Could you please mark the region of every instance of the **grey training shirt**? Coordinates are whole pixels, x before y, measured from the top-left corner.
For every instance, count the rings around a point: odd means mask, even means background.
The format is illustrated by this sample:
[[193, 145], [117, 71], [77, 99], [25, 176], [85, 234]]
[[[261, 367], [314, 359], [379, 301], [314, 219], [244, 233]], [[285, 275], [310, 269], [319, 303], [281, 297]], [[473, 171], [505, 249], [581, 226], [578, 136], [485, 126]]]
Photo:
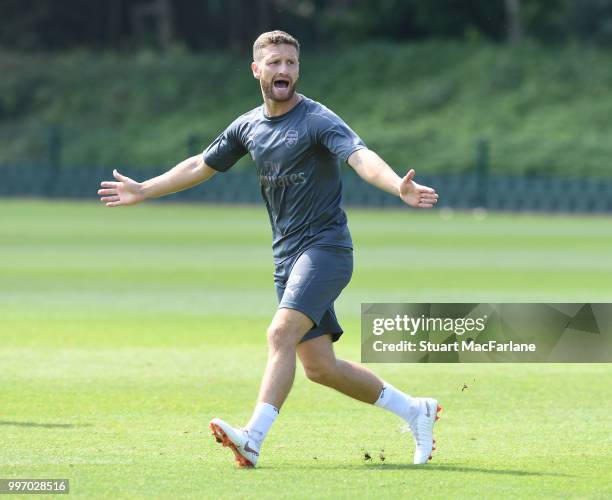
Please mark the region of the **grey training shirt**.
[[323, 105], [301, 95], [301, 101], [286, 114], [274, 117], [266, 117], [263, 105], [237, 118], [204, 152], [204, 160], [208, 166], [219, 171], [225, 171], [232, 167], [240, 158], [249, 153], [255, 163], [262, 193], [272, 226], [274, 259], [277, 263], [314, 245], [326, 245], [352, 247], [351, 237], [347, 225], [346, 215], [341, 207], [341, 185], [339, 159], [345, 162], [353, 152], [366, 147], [362, 140], [335, 114]]

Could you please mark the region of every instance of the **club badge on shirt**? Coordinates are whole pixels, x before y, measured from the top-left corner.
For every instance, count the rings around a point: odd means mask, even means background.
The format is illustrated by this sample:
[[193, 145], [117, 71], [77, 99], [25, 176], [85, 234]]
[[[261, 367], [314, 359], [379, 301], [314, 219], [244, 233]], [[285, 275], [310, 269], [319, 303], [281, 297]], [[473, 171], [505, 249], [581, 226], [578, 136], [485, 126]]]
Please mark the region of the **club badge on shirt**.
[[292, 148], [293, 147], [297, 144], [299, 137], [298, 131], [294, 129], [290, 129], [285, 133], [284, 140], [285, 144], [288, 148]]

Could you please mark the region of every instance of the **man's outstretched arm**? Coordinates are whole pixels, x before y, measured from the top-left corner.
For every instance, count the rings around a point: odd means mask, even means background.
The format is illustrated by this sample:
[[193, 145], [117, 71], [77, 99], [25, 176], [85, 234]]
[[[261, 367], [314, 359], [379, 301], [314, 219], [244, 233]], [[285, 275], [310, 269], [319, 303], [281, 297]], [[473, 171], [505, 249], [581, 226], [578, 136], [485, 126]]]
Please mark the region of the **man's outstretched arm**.
[[108, 207], [112, 207], [136, 204], [150, 198], [157, 198], [192, 187], [211, 178], [217, 172], [205, 163], [202, 154], [188, 158], [170, 170], [161, 175], [142, 182], [138, 182], [121, 174], [116, 170], [112, 171], [116, 181], [101, 181], [101, 189], [97, 190], [100, 198]]
[[434, 189], [418, 184], [412, 180], [415, 174], [414, 170], [411, 168], [403, 178], [397, 175], [385, 161], [373, 151], [366, 149], [360, 149], [351, 154], [347, 162], [358, 174], [362, 179], [378, 188], [390, 193], [401, 198], [406, 204], [418, 208], [432, 208], [439, 198]]

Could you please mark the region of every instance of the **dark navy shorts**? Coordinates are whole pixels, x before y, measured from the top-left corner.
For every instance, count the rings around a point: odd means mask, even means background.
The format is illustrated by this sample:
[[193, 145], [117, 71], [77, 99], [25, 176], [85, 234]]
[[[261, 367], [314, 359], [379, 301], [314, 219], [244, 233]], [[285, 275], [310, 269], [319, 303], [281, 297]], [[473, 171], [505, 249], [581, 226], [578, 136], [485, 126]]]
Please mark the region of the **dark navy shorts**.
[[276, 265], [274, 280], [280, 308], [288, 308], [298, 310], [310, 318], [316, 325], [302, 338], [301, 342], [326, 334], [331, 334], [333, 342], [337, 341], [343, 333], [335, 314], [333, 303], [351, 279], [353, 268], [353, 253], [351, 248], [330, 246], [314, 246]]

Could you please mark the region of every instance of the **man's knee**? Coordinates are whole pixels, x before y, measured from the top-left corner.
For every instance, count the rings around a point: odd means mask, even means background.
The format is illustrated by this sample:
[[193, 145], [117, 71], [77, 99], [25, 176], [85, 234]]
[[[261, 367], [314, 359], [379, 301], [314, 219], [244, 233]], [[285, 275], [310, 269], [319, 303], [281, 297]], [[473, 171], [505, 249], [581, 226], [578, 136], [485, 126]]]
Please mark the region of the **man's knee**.
[[267, 334], [268, 344], [271, 350], [282, 350], [290, 348], [295, 348], [303, 335], [301, 332], [292, 325], [288, 323], [274, 323], [268, 327]]
[[268, 345], [271, 350], [295, 349], [302, 338], [312, 326], [312, 321], [305, 315], [301, 312], [287, 309], [282, 309], [277, 312], [267, 332]]
[[304, 364], [304, 372], [307, 378], [312, 381], [324, 385], [329, 385], [334, 379], [336, 375], [337, 364], [335, 359], [328, 359], [324, 360], [314, 360]]

